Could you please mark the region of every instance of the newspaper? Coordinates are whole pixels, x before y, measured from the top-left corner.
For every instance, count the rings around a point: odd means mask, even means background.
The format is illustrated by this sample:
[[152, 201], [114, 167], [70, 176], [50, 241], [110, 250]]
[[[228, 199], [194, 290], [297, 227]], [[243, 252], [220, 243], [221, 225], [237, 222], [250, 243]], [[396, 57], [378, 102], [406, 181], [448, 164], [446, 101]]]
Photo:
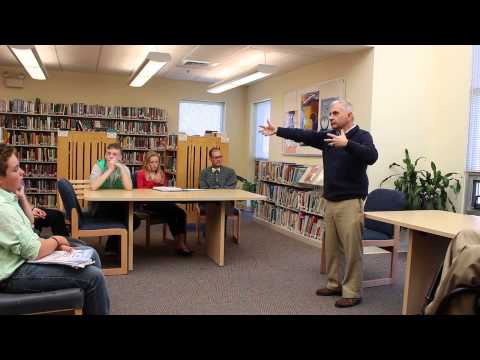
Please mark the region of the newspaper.
[[94, 263], [92, 259], [94, 249], [75, 249], [71, 252], [63, 251], [55, 251], [49, 255], [37, 260], [29, 260], [28, 263], [41, 264], [56, 264], [69, 266], [75, 268], [83, 268]]

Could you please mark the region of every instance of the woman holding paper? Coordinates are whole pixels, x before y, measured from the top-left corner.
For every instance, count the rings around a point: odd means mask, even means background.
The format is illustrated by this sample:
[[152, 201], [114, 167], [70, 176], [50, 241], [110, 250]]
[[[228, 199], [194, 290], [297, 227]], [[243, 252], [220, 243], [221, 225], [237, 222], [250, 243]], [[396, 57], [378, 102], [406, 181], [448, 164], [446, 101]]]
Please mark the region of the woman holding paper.
[[0, 292], [22, 293], [57, 290], [77, 287], [83, 289], [85, 294], [84, 309], [84, 314], [93, 314], [104, 315], [109, 313], [109, 299], [99, 257], [97, 253], [93, 251], [92, 259], [95, 263], [82, 269], [75, 269], [67, 266], [29, 263], [26, 261], [41, 259], [57, 250], [73, 251], [74, 247], [88, 249], [81, 241], [68, 239], [62, 236], [53, 236], [47, 239], [42, 239], [33, 231], [32, 224], [33, 215], [22, 185], [24, 173], [20, 166], [14, 148], [0, 143]]
[[[185, 211], [172, 202], [150, 202], [152, 203], [142, 204], [144, 210], [155, 213], [159, 216], [164, 217], [167, 221], [170, 230], [176, 241], [176, 254], [183, 256], [190, 256], [193, 252], [187, 247], [186, 240], [186, 215]], [[149, 151], [146, 155], [144, 161], [143, 168], [136, 173], [136, 178], [137, 188], [145, 188], [150, 189], [157, 186], [165, 186], [167, 183], [165, 174], [160, 165], [160, 155], [154, 151]]]

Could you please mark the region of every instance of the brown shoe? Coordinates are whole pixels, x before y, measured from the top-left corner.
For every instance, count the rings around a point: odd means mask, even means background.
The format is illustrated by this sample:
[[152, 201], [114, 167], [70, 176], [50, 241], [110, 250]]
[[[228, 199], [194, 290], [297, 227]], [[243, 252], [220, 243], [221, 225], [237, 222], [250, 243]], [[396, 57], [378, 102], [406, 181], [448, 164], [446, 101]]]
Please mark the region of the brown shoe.
[[335, 303], [335, 307], [339, 307], [342, 308], [355, 306], [361, 303], [362, 299], [360, 298], [343, 298], [342, 296], [342, 298], [336, 301]]
[[321, 288], [316, 291], [316, 295], [321, 296], [340, 296], [342, 295], [342, 291], [341, 288], [337, 289]]

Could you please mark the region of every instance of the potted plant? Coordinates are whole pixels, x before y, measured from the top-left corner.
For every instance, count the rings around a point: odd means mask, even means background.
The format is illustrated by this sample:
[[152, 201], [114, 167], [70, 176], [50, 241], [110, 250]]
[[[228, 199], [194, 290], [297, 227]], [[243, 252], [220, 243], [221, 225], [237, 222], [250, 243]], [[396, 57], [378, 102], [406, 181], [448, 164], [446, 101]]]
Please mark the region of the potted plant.
[[461, 188], [459, 174], [455, 172], [451, 172], [443, 175], [432, 160], [431, 165], [432, 172], [426, 170], [417, 170], [416, 167], [419, 161], [426, 157], [419, 157], [413, 163], [410, 157], [407, 149], [405, 149], [405, 157], [403, 160], [404, 166], [397, 163], [393, 163], [389, 165], [389, 169], [398, 168], [404, 172], [391, 175], [381, 181], [380, 187], [391, 178], [396, 178], [394, 182], [395, 189], [406, 194], [406, 209], [411, 210], [424, 209], [447, 210], [447, 202], [451, 207], [453, 212], [457, 212], [455, 206], [448, 196], [447, 191], [450, 188], [454, 194], [458, 194]]
[[[241, 182], [242, 184], [241, 189], [250, 192], [255, 193], [256, 191], [256, 184], [251, 182], [244, 178], [240, 176], [237, 176], [237, 180]], [[247, 200], [246, 203], [245, 210], [251, 210], [255, 208], [256, 206], [256, 201]]]

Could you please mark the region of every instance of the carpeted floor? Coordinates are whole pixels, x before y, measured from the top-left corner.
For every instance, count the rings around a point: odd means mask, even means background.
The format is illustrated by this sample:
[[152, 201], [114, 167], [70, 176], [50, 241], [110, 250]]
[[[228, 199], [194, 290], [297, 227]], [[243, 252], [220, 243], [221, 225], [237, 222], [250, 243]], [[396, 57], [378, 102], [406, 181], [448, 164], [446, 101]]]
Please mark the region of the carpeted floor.
[[[219, 267], [204, 254], [204, 243], [197, 244], [193, 233], [189, 233], [189, 246], [196, 251], [192, 258], [182, 258], [175, 255], [172, 241], [161, 242], [161, 225], [153, 226], [151, 246], [148, 252], [144, 247], [144, 223], [135, 233], [134, 270], [127, 276], [107, 276], [107, 284], [110, 296], [112, 314], [324, 314], [367, 314], [377, 315], [401, 313], [405, 254], [400, 255], [400, 272], [396, 286], [385, 286], [363, 289], [363, 303], [353, 308], [339, 309], [334, 307], [335, 297], [317, 297], [314, 291], [325, 284], [325, 276], [319, 273], [319, 249], [295, 240], [254, 222], [248, 214], [242, 216], [240, 245], [234, 244], [229, 237], [225, 242], [225, 267]], [[385, 254], [364, 255], [365, 280], [381, 276], [387, 272], [389, 256]]]

